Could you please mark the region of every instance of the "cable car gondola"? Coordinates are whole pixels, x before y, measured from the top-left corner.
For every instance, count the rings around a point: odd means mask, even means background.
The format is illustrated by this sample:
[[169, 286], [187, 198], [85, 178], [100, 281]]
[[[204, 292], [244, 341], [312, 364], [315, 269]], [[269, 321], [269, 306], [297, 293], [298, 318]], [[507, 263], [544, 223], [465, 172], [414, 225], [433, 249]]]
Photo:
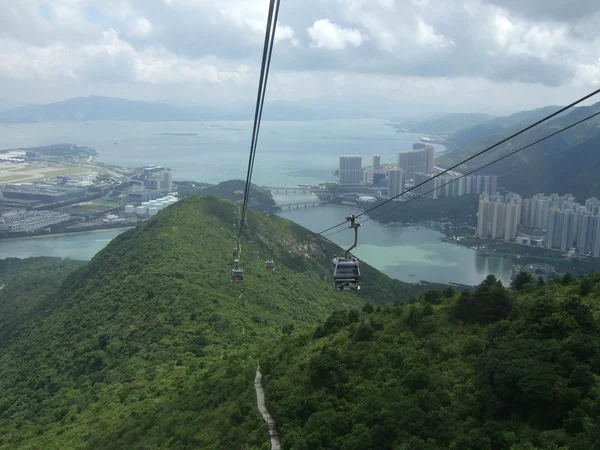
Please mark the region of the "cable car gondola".
[[241, 268], [235, 267], [237, 268], [232, 269], [231, 276], [231, 282], [234, 283], [243, 283], [244, 281], [244, 272], [242, 268]]
[[275, 262], [271, 260], [267, 260], [266, 262], [265, 260], [265, 269], [269, 271], [275, 271], [274, 263]]
[[355, 223], [355, 215], [345, 218], [351, 222], [350, 228], [354, 228], [354, 243], [345, 253], [344, 257], [335, 256], [332, 261], [333, 275], [333, 283], [335, 288], [340, 291], [349, 290], [360, 290], [360, 283], [361, 277], [359, 263], [358, 259], [349, 253], [357, 246], [358, 228], [361, 225]]

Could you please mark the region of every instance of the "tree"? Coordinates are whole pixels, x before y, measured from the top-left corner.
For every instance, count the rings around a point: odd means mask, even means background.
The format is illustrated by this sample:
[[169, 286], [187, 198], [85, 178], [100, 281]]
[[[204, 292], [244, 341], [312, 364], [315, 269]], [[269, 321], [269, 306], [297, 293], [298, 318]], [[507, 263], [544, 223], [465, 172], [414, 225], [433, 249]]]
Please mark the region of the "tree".
[[517, 274], [517, 275], [511, 283], [510, 287], [515, 290], [517, 291], [521, 291], [528, 284], [532, 283], [533, 279], [530, 273], [522, 271]]

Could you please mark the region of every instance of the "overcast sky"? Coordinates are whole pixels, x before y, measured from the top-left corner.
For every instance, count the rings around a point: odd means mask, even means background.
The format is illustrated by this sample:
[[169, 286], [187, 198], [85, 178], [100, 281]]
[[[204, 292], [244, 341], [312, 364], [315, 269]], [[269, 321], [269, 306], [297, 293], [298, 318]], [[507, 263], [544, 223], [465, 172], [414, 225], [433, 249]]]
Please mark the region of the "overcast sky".
[[[267, 98], [273, 100], [339, 99], [341, 104], [360, 104], [369, 100], [369, 106], [405, 114], [422, 110], [502, 112], [553, 104], [564, 104], [600, 85], [600, 0], [282, 0]], [[61, 100], [77, 96], [95, 94], [190, 105], [251, 101], [255, 96], [268, 0], [0, 0], [0, 107]]]

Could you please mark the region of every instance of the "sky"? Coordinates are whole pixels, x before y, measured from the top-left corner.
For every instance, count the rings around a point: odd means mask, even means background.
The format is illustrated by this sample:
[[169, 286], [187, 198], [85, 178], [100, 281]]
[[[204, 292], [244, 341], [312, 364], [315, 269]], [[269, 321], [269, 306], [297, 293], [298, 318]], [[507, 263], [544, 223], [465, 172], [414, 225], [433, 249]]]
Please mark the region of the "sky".
[[[564, 104], [600, 86], [600, 1], [586, 0], [282, 0], [267, 94], [269, 101], [298, 102], [303, 105], [337, 104], [404, 116], [436, 111], [498, 114], [554, 104]], [[256, 96], [268, 0], [0, 0], [0, 109], [30, 103], [47, 103], [79, 96], [102, 95], [191, 106], [251, 103]]]

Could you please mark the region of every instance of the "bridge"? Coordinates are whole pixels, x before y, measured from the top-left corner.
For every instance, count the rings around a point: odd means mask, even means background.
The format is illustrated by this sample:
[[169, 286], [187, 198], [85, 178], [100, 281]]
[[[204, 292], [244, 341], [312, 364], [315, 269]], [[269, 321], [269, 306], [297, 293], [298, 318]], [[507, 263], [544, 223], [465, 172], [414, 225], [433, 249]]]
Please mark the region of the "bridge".
[[302, 207], [306, 208], [309, 207], [316, 207], [325, 205], [328, 202], [324, 201], [308, 201], [306, 202], [293, 203], [289, 204], [278, 205], [281, 209], [281, 211], [287, 211], [300, 209]]
[[261, 188], [266, 190], [270, 190], [274, 194], [294, 195], [295, 194], [308, 194], [316, 192], [331, 192], [328, 190], [318, 188], [302, 187], [280, 187], [262, 186]]

